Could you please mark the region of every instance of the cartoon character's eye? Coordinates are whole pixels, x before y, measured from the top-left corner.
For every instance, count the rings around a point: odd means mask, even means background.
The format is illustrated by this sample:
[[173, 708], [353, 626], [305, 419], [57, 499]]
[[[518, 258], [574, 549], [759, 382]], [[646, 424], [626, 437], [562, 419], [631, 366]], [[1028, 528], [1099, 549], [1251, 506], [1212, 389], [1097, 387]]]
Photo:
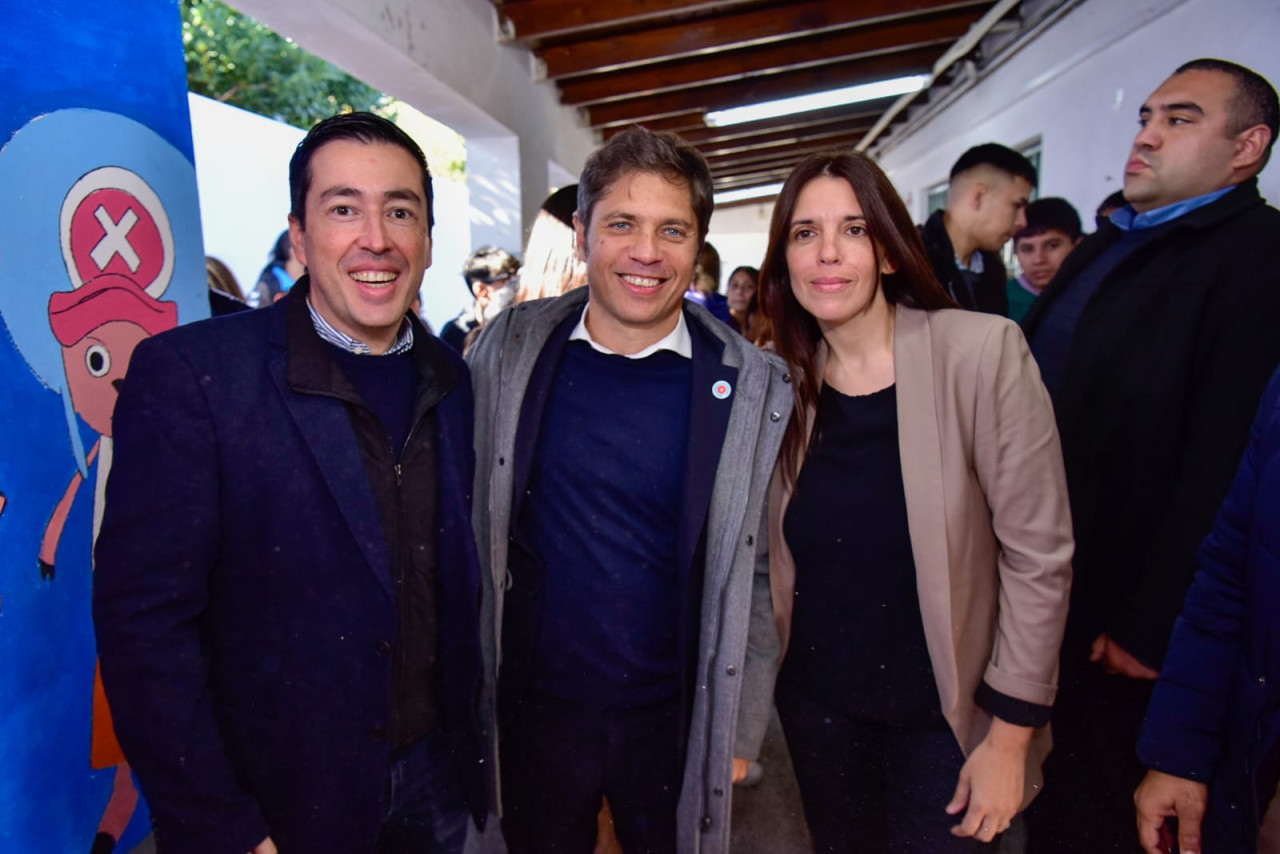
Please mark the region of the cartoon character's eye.
[[91, 375], [96, 378], [104, 377], [110, 370], [111, 364], [111, 358], [109, 350], [101, 344], [95, 344], [88, 349], [85, 354], [86, 367]]

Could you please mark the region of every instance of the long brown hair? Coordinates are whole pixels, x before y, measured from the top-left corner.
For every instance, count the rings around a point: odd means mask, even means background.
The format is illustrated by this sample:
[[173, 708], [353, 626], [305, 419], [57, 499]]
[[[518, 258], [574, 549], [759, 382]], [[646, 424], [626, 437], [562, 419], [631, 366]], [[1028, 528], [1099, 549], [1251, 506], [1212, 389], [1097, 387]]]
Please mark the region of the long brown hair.
[[824, 176], [845, 180], [851, 187], [861, 207], [879, 268], [882, 254], [896, 271], [880, 277], [879, 285], [889, 303], [930, 310], [956, 306], [939, 284], [919, 233], [891, 182], [874, 162], [860, 153], [839, 150], [811, 155], [796, 166], [787, 179], [775, 203], [769, 233], [769, 242], [761, 269], [759, 291], [766, 315], [771, 321], [776, 350], [792, 367], [795, 405], [781, 448], [782, 474], [787, 485], [794, 486], [806, 437], [807, 416], [816, 408], [822, 381], [816, 374], [817, 349], [822, 336], [816, 320], [799, 303], [792, 288], [786, 256], [791, 222], [800, 191], [814, 179]]

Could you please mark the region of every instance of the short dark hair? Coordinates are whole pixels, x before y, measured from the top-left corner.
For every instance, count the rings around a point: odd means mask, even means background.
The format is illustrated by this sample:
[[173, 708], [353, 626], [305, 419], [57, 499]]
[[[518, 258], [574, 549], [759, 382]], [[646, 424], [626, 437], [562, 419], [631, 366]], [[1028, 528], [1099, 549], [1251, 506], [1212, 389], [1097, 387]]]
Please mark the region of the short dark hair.
[[550, 195], [542, 204], [540, 210], [549, 214], [569, 228], [573, 227], [572, 217], [577, 205], [578, 184], [574, 183], [560, 188]]
[[1213, 58], [1200, 58], [1183, 64], [1176, 69], [1175, 75], [1190, 71], [1216, 71], [1230, 76], [1235, 81], [1236, 91], [1230, 103], [1230, 120], [1228, 132], [1232, 137], [1256, 125], [1264, 125], [1270, 130], [1271, 138], [1261, 162], [1265, 167], [1280, 131], [1280, 100], [1274, 87], [1261, 75], [1249, 68], [1229, 61]]
[[623, 176], [635, 172], [658, 174], [675, 183], [688, 185], [692, 205], [697, 221], [699, 243], [706, 240], [713, 204], [713, 185], [709, 166], [701, 153], [675, 134], [667, 132], [655, 132], [639, 126], [633, 126], [616, 135], [589, 156], [578, 182], [577, 212], [584, 228], [589, 224], [595, 203]]
[[1105, 212], [1109, 212], [1123, 208], [1129, 204], [1123, 193], [1123, 190], [1117, 190], [1110, 194], [1101, 202], [1096, 210], [1096, 216], [1102, 217]]
[[476, 250], [464, 261], [463, 274], [469, 285], [474, 282], [488, 283], [513, 276], [519, 271], [520, 260], [507, 250], [496, 247], [487, 246]]
[[352, 140], [367, 144], [388, 144], [397, 146], [408, 152], [420, 166], [425, 199], [428, 230], [434, 227], [432, 179], [425, 156], [415, 141], [391, 121], [370, 112], [353, 112], [332, 116], [317, 123], [298, 144], [290, 161], [289, 171], [291, 202], [291, 215], [305, 228], [305, 202], [312, 180], [310, 166], [312, 158], [319, 149], [330, 142], [341, 140]]
[[1037, 236], [1051, 230], [1056, 230], [1065, 234], [1073, 242], [1080, 238], [1082, 231], [1081, 221], [1078, 212], [1067, 200], [1057, 197], [1047, 197], [1032, 202], [1025, 208], [1026, 226], [1013, 235], [1015, 241], [1025, 238]]
[[964, 152], [951, 169], [949, 180], [953, 181], [959, 176], [980, 166], [990, 166], [1011, 176], [1025, 178], [1034, 188], [1038, 182], [1037, 171], [1029, 159], [1017, 151], [996, 143], [986, 143], [971, 148]]
[[281, 232], [269, 253], [269, 264], [277, 264], [282, 266], [289, 261], [292, 256], [292, 248], [289, 230], [286, 229]]

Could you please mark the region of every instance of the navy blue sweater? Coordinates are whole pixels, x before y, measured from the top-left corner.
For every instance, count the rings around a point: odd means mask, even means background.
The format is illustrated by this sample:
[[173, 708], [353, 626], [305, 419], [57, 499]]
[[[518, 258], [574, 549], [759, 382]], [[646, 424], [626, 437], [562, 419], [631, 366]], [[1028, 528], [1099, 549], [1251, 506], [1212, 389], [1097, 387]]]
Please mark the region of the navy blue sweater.
[[679, 643], [680, 587], [676, 550], [687, 448], [691, 370], [691, 360], [665, 350], [639, 360], [598, 353], [585, 342], [570, 342], [563, 353], [546, 405], [519, 529], [545, 568], [545, 588], [540, 629], [534, 656], [534, 690], [541, 694], [611, 706], [638, 706], [677, 695], [680, 687]]

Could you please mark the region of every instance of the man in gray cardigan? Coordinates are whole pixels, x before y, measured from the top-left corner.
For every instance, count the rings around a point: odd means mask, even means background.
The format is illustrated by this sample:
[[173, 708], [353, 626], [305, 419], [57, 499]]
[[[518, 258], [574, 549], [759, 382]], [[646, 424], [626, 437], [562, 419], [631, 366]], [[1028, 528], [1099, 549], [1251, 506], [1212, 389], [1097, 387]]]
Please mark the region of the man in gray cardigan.
[[512, 852], [591, 851], [602, 797], [607, 797], [624, 851], [727, 852], [732, 781], [757, 754], [767, 721], [778, 646], [772, 621], [762, 523], [767, 485], [792, 405], [790, 378], [779, 359], [756, 349], [700, 307], [683, 300], [710, 220], [713, 184], [702, 155], [676, 137], [635, 128], [620, 134], [591, 156], [581, 176], [575, 222], [580, 254], [588, 267], [588, 287], [559, 298], [514, 306], [484, 331], [470, 355], [477, 401], [475, 524], [485, 575], [488, 709], [496, 714], [506, 842]]

